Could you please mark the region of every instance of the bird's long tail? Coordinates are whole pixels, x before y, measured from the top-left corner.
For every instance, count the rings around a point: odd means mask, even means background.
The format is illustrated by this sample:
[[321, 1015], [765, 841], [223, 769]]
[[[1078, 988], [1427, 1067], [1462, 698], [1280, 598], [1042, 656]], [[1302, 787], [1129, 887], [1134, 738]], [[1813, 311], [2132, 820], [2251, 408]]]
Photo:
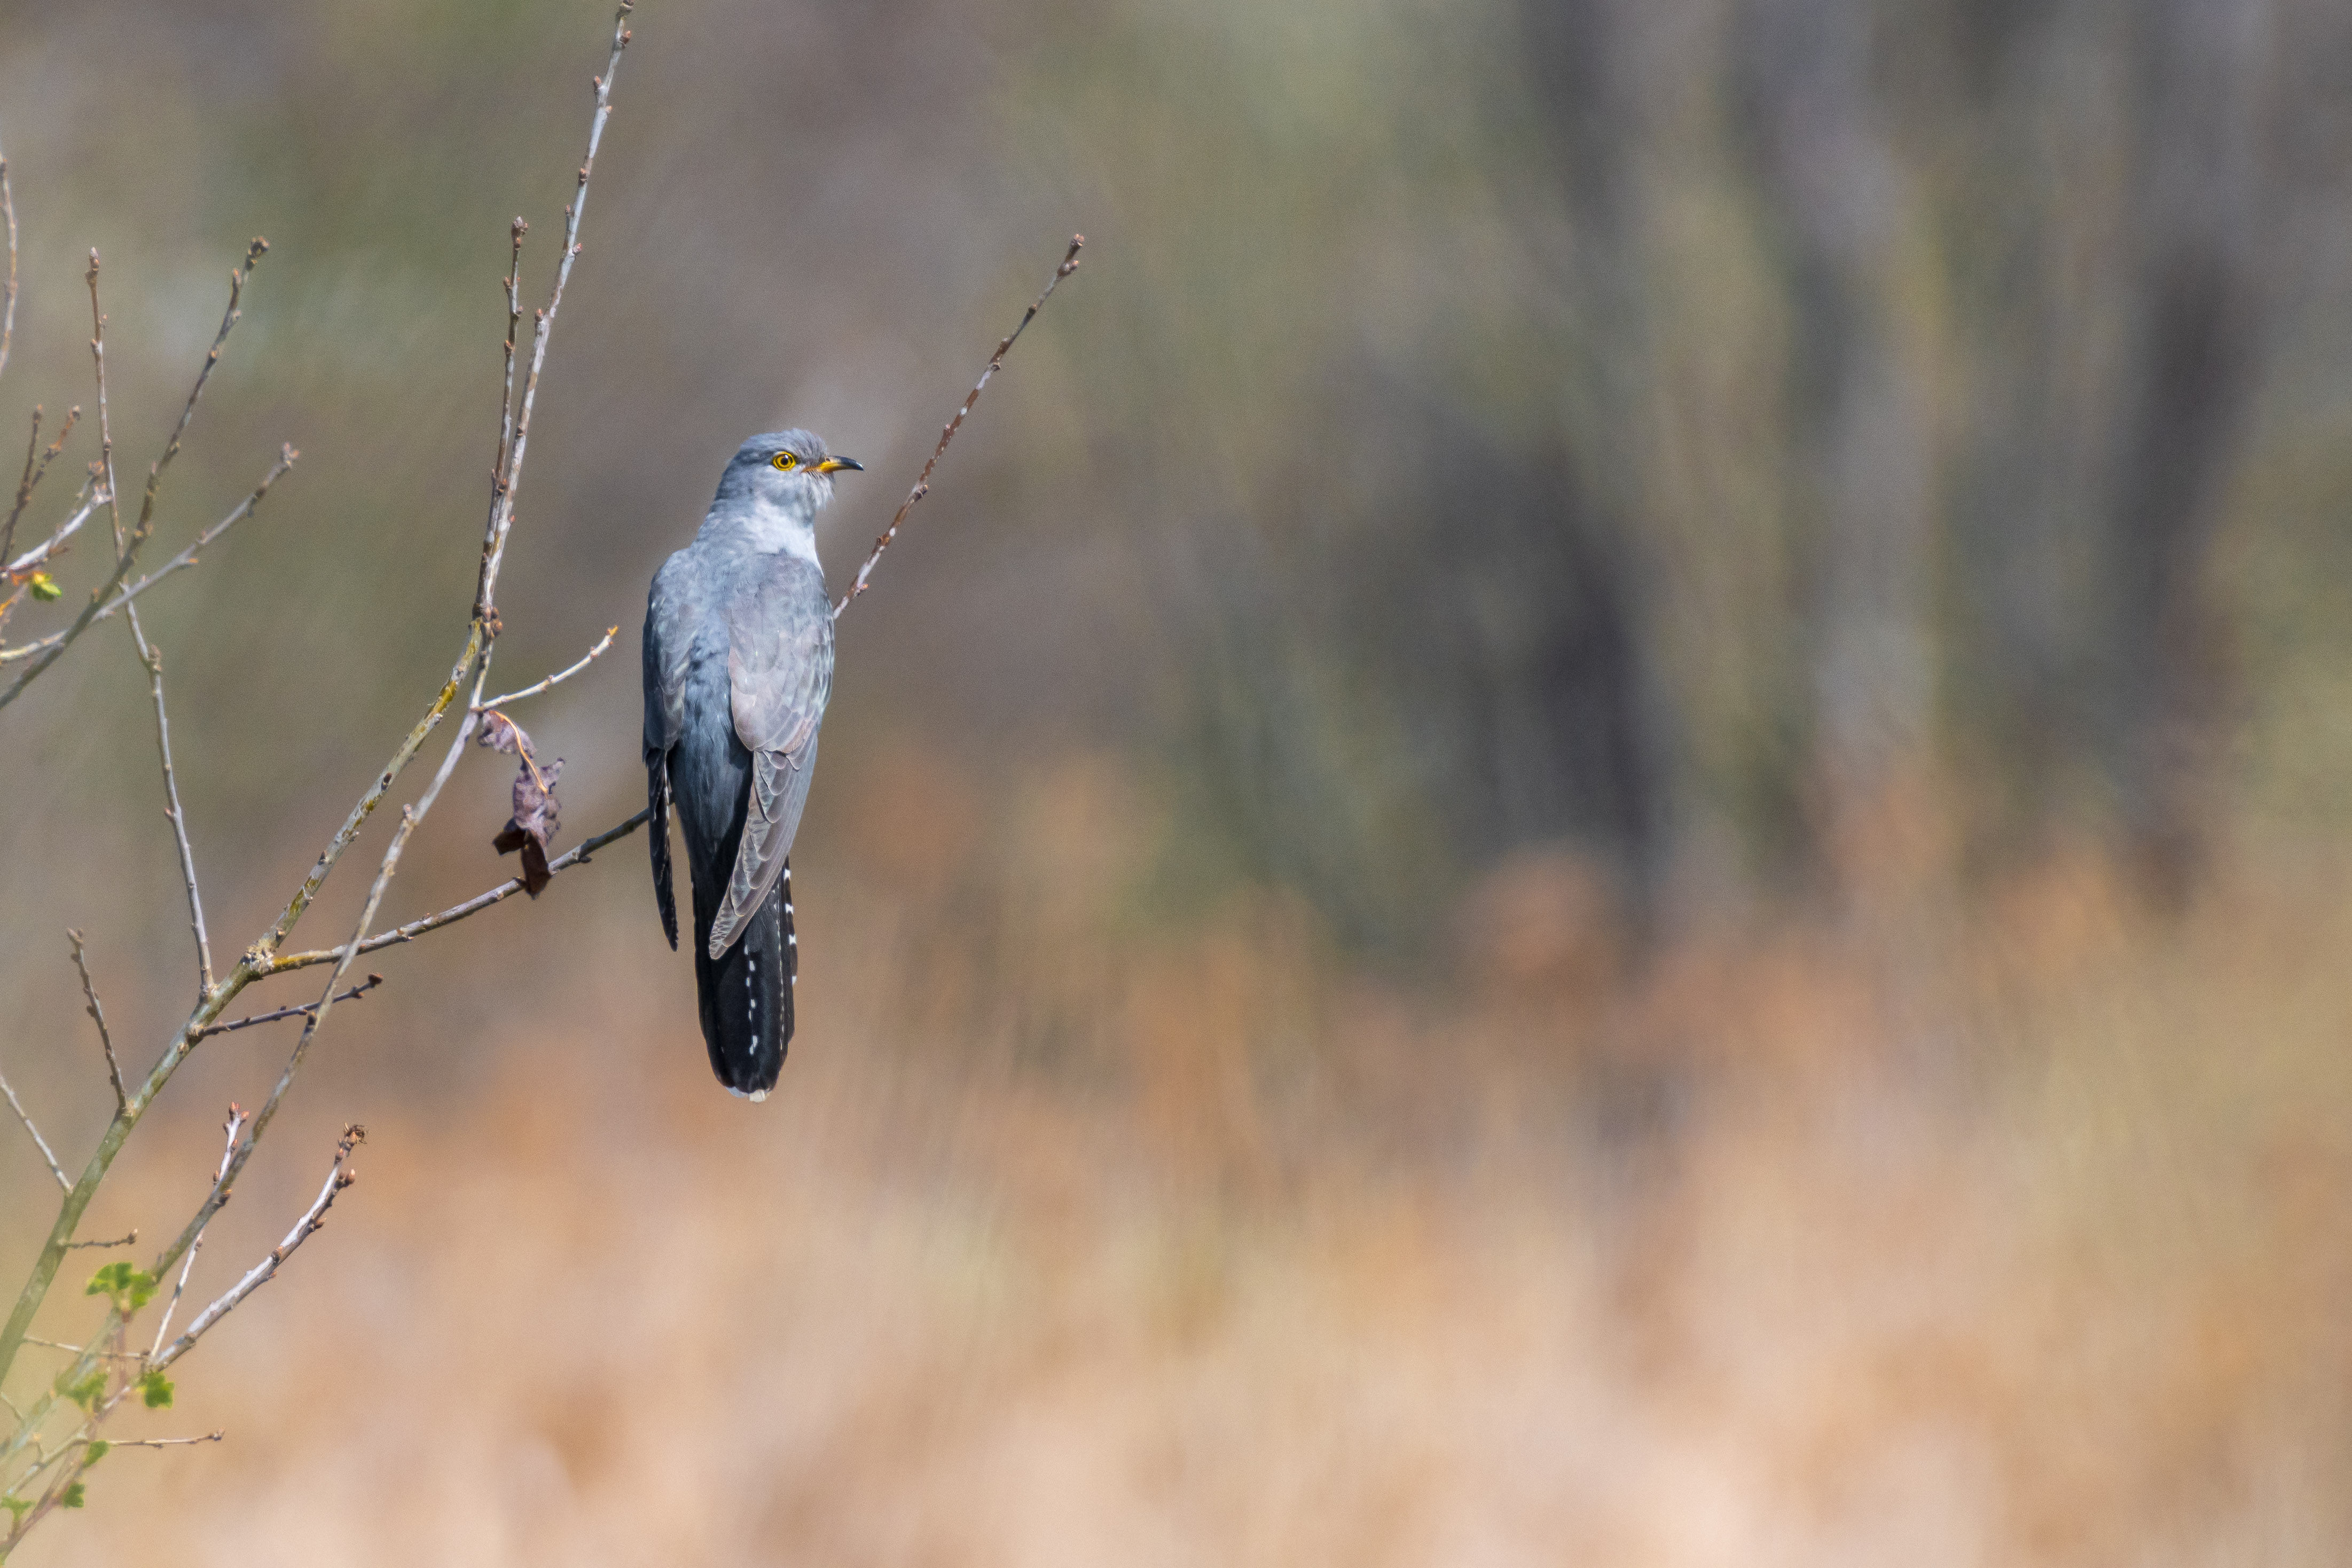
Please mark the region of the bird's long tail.
[[789, 862], [777, 884], [732, 943], [714, 961], [707, 950], [718, 901], [697, 888], [694, 900], [696, 969], [702, 1026], [713, 1069], [721, 1084], [732, 1091], [761, 1100], [776, 1082], [794, 1026], [793, 992], [797, 968], [793, 916]]

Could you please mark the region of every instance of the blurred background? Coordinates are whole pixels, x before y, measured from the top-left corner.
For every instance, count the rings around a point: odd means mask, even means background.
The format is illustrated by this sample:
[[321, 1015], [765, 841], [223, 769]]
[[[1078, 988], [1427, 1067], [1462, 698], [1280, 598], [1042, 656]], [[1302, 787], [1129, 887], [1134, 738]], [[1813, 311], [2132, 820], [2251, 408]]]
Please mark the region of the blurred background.
[[[114, 1457], [22, 1562], [734, 1563], [2334, 1563], [2352, 1550], [2352, 11], [2317, 0], [1313, 0], [835, 5], [646, 0], [636, 17], [521, 487], [493, 684], [523, 685], [623, 626], [608, 658], [516, 714], [566, 767], [562, 847], [638, 808], [636, 630], [651, 571], [689, 536], [736, 442], [790, 422], [864, 459], [820, 530], [842, 584], [993, 346], [1079, 229], [1087, 259], [1013, 353], [843, 631], [824, 760], [796, 855], [801, 1025], [778, 1096], [751, 1108], [710, 1082], [686, 960], [662, 944], [637, 837], [523, 901], [372, 962], [389, 984], [341, 1011], [204, 1255], [194, 1290], [224, 1288], [308, 1201], [345, 1121], [371, 1131], [331, 1226], [184, 1365], [178, 1408], [123, 1420], [124, 1434], [229, 1430], [219, 1447]], [[543, 298], [610, 19], [598, 5], [0, 3], [0, 119], [23, 236], [23, 300], [0, 411], [89, 403], [84, 251], [104, 253], [116, 435], [127, 487], [167, 434], [248, 236], [273, 247], [167, 489], [160, 552], [227, 510], [287, 440], [304, 457], [255, 520], [144, 603], [171, 675], [178, 761], [218, 950], [259, 932], [459, 650], [491, 464], [508, 221], [526, 216], [525, 299]], [[82, 928], [117, 1032], [142, 1063], [186, 1010], [191, 968], [143, 684], [121, 629], [102, 626], [0, 720], [0, 1061], [77, 1168], [110, 1106], [63, 935]], [[137, 1141], [83, 1233], [168, 1235], [204, 1191], [226, 1101], [262, 1096], [292, 1035], [256, 1029], [208, 1043]], [[498, 882], [510, 768], [478, 752], [405, 857], [384, 920], [411, 919]], [[50, 1220], [47, 1173], [13, 1128], [0, 1141], [0, 1276], [15, 1281]], [[345, 934], [388, 826], [379, 821], [298, 942]], [[87, 544], [16, 639], [62, 620], [99, 566]], [[26, 527], [51, 521], [96, 446], [88, 417]], [[248, 993], [261, 1005], [314, 999], [317, 970]], [[89, 1303], [61, 1289], [43, 1323], [69, 1333]]]

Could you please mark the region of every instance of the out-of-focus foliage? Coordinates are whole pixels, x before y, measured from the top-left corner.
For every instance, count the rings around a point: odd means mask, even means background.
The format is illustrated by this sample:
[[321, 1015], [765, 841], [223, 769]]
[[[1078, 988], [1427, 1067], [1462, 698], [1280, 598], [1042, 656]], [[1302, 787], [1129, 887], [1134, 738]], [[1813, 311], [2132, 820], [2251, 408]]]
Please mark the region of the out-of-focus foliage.
[[[2342, 467], [2324, 455], [2347, 361], [2341, 328], [2346, 23], [2335, 7], [2294, 1], [1864, 5], [1847, 0], [1076, 8], [1012, 1], [873, 13], [709, 4], [649, 16], [551, 397], [519, 569], [516, 659], [558, 657], [689, 528], [717, 458], [743, 430], [787, 417], [818, 424], [879, 470], [830, 521], [832, 553], [854, 550], [1057, 233], [1087, 227], [1097, 259], [957, 458], [845, 668], [851, 725], [887, 716], [1003, 760], [1075, 739], [1130, 748], [1181, 797], [1174, 887], [1268, 877], [1303, 889], [1352, 938], [1416, 946], [1423, 906], [1517, 845], [1570, 839], [1615, 867], [1628, 892], [1811, 867], [1843, 880], [1893, 799], [1932, 799], [1971, 865], [2087, 828], [2186, 877], [2226, 800], [2296, 776], [2269, 691], [2338, 667], [2320, 582]], [[310, 452], [311, 510], [250, 551], [256, 583], [182, 595], [236, 629], [191, 651], [200, 682], [229, 684], [289, 637], [365, 647], [377, 691], [405, 691], [443, 639], [417, 608], [453, 590], [479, 497], [503, 216], [541, 211], [577, 132], [577, 7], [96, 5], [15, 16], [1, 68], [30, 233], [24, 389], [73, 384], [76, 247], [96, 240], [115, 266], [132, 411], [167, 397], [223, 257], [257, 228], [279, 247], [204, 452], [216, 489], [281, 435]], [[209, 805], [237, 816], [273, 768], [259, 735], [291, 711], [331, 742], [382, 710], [350, 706], [342, 670], [318, 660], [213, 722]]]
[[[549, 374], [504, 585], [499, 674], [522, 685], [624, 624], [614, 654], [521, 716], [565, 773], [565, 837], [596, 831], [640, 802], [632, 637], [646, 584], [747, 432], [803, 423], [860, 458], [820, 537], [845, 573], [1072, 230], [1087, 258], [995, 384], [843, 633], [824, 762], [798, 850], [803, 1029], [769, 1121], [746, 1123], [704, 1083], [688, 974], [660, 943], [637, 846], [383, 963], [392, 975], [290, 1107], [320, 1149], [363, 1112], [388, 1171], [191, 1379], [184, 1409], [252, 1400], [232, 1444], [91, 1484], [193, 1499], [226, 1472], [238, 1551], [332, 1536], [397, 1477], [376, 1542], [400, 1560], [871, 1558], [1166, 1556], [1170, 1561], [2105, 1561], [2341, 1555], [2340, 1425], [2306, 1391], [2340, 1379], [2347, 992], [2326, 959], [2352, 731], [2352, 11], [2317, 0], [1318, 0], [787, 6], [750, 0], [645, 0]], [[145, 604], [172, 676], [176, 759], [218, 932], [258, 929], [445, 669], [463, 627], [491, 457], [507, 223], [527, 216], [526, 299], [551, 266], [604, 15], [576, 3], [87, 1], [0, 7], [0, 121], [26, 236], [24, 302], [0, 408], [88, 401], [83, 249], [106, 253], [118, 444], [132, 474], [167, 429], [248, 236], [273, 246], [168, 494], [167, 541], [225, 510], [287, 440], [305, 457], [257, 520]], [[178, 899], [137, 669], [103, 626], [0, 721], [0, 1047], [70, 1150], [103, 1116], [55, 931], [85, 925], [122, 1037], [184, 1005]], [[405, 919], [488, 886], [511, 779], [474, 756], [404, 862], [385, 915]], [[182, 1083], [190, 1137], [131, 1174], [158, 1194], [197, 1179], [212, 1108], [274, 1067], [260, 1029], [211, 1042]], [[315, 1176], [294, 1124], [208, 1242], [207, 1268], [265, 1247]], [[371, 1435], [278, 1424], [324, 1385], [389, 1413]], [[82, 547], [11, 637], [74, 608], [97, 563]], [[342, 886], [312, 916], [329, 941], [357, 906]], [[45, 1177], [0, 1137], [9, 1194]], [[91, 1510], [130, 1550], [150, 1514]], [[32, 1244], [8, 1205], [0, 1265]]]

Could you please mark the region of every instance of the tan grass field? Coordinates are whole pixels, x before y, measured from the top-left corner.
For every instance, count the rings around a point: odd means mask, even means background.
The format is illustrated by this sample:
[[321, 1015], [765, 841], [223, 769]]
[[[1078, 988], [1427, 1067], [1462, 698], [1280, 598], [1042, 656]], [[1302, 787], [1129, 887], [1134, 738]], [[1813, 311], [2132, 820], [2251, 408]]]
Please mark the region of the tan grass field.
[[[570, 1000], [499, 1041], [498, 1067], [463, 1103], [310, 1089], [376, 1103], [356, 1185], [309, 1251], [187, 1363], [180, 1407], [122, 1430], [228, 1429], [219, 1447], [110, 1456], [88, 1508], [36, 1536], [23, 1563], [1816, 1564], [2326, 1563], [2351, 1549], [2352, 1368], [2352, 997], [2339, 959], [2352, 931], [2321, 856], [2225, 882], [2179, 924], [2131, 915], [2095, 862], [2053, 864], [1973, 913], [1695, 933], [1642, 963], [1616, 955], [1571, 863], [1533, 859], [1504, 871], [1454, 920], [1459, 979], [1413, 993], [1350, 974], [1281, 900], [1227, 903], [1181, 936], [1118, 937], [1092, 907], [1108, 872], [1083, 857], [1008, 893], [1034, 935], [1014, 973], [954, 934], [968, 907], [940, 887], [836, 900], [835, 973], [813, 985], [782, 1094], [755, 1109], [703, 1080], [689, 1012], [641, 985], [643, 921], [594, 928]], [[207, 1156], [192, 1112], [123, 1205], [177, 1204]], [[257, 1238], [316, 1174], [286, 1169], [241, 1217]], [[696, 1071], [583, 1071], [601, 1039]], [[1055, 809], [1085, 818], [1085, 772]]]

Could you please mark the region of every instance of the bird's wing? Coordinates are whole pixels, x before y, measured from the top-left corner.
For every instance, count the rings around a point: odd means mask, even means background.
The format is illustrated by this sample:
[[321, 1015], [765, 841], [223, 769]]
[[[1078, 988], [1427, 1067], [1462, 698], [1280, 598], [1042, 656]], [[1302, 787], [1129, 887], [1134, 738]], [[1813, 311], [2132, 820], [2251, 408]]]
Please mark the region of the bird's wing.
[[772, 570], [738, 594], [729, 606], [730, 706], [738, 738], [753, 757], [752, 780], [741, 837], [724, 899], [711, 927], [709, 946], [714, 959], [726, 951], [741, 922], [762, 903], [782, 873], [802, 816], [817, 749], [818, 731], [830, 690], [834, 659], [833, 622], [821, 578], [803, 563], [779, 556]]
[[643, 637], [644, 754], [648, 774], [649, 845], [658, 911], [672, 949], [677, 942], [677, 921], [669, 854], [667, 757], [683, 727], [684, 687], [692, 638], [690, 608], [681, 592], [689, 575], [677, 554], [656, 574], [650, 594]]

